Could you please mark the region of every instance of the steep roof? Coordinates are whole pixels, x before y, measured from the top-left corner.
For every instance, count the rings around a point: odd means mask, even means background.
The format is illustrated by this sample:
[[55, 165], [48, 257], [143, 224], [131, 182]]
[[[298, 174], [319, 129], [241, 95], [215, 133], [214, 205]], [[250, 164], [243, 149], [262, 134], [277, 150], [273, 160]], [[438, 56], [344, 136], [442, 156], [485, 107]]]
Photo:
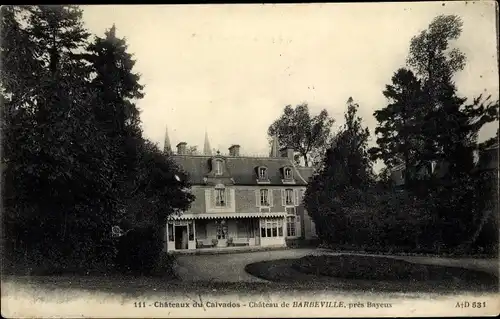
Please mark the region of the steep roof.
[[[282, 174], [281, 169], [285, 167], [291, 167], [293, 171], [293, 175], [295, 180], [295, 185], [306, 185], [307, 181], [298, 170], [292, 161], [285, 157], [261, 157], [231, 156], [224, 156], [227, 171], [234, 181], [235, 185], [258, 185], [256, 168], [263, 166], [267, 168], [267, 174], [269, 178], [270, 185], [285, 185], [282, 180]], [[210, 161], [213, 156], [193, 155], [172, 155], [175, 162], [189, 175], [190, 183], [195, 184], [205, 184], [204, 179], [210, 172]]]
[[311, 167], [297, 167], [297, 169], [299, 172], [299, 173], [305, 181], [309, 182], [312, 177], [314, 173], [314, 169]]

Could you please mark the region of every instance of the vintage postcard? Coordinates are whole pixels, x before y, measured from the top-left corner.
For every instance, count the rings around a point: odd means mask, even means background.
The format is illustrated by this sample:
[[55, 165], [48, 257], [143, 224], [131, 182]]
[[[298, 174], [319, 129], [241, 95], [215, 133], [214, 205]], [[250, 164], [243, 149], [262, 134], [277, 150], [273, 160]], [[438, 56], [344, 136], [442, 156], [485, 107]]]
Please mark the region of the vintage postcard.
[[108, 5], [1, 6], [1, 89], [2, 245], [1, 312], [5, 318], [52, 317], [182, 318], [498, 316], [500, 311], [498, 271], [499, 227], [498, 198], [499, 92], [498, 5], [495, 1], [435, 2], [283, 4]]

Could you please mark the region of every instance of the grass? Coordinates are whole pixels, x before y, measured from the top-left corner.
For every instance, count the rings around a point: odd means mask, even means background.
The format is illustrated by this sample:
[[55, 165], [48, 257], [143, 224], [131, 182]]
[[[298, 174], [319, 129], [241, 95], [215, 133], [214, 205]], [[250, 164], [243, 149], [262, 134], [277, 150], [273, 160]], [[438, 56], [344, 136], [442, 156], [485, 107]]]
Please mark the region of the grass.
[[442, 257], [465, 258], [495, 258], [499, 255], [496, 249], [490, 250], [488, 253], [476, 251], [469, 251], [457, 248], [451, 249], [442, 248], [438, 253], [436, 248], [425, 248], [415, 249], [414, 247], [410, 247], [385, 245], [371, 245], [367, 246], [363, 245], [362, 246], [349, 244], [337, 244], [333, 245], [323, 244], [319, 244], [318, 248], [347, 253], [361, 253], [368, 254], [387, 255], [410, 256]]
[[457, 290], [464, 291], [498, 291], [498, 277], [484, 272], [452, 267], [418, 264], [392, 258], [350, 255], [323, 255], [321, 256], [307, 256], [297, 259], [284, 259], [260, 262], [247, 265], [245, 270], [249, 273], [260, 278], [279, 283], [318, 283], [327, 284], [331, 287], [349, 290], [366, 290], [407, 292], [412, 291], [425, 291], [429, 292]]

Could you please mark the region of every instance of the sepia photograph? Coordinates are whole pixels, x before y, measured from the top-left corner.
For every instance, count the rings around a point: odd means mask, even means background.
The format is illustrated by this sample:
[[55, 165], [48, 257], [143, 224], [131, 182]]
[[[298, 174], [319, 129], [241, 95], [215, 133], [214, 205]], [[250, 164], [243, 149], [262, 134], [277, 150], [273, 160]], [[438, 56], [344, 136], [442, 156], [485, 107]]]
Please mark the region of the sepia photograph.
[[0, 7], [1, 213], [1, 315], [6, 318], [138, 318], [366, 317], [495, 316], [500, 315], [499, 270], [499, 13], [497, 1], [363, 2], [359, 3], [119, 5], [4, 5]]

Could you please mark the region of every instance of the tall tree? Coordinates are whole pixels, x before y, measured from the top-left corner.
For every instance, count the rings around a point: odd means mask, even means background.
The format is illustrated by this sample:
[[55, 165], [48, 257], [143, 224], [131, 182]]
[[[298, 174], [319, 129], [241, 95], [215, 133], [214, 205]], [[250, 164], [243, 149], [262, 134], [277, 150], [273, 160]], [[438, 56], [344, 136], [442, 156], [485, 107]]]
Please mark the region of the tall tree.
[[[453, 78], [455, 74], [464, 68], [466, 61], [465, 55], [457, 48], [453, 48], [453, 41], [459, 38], [463, 24], [458, 16], [437, 16], [430, 24], [429, 27], [411, 40], [408, 64], [418, 81], [414, 79], [407, 81], [405, 87], [412, 87], [411, 83], [420, 83], [420, 88], [415, 84], [415, 98], [411, 101], [400, 95], [388, 94], [393, 101], [406, 101], [406, 105], [418, 105], [417, 111], [410, 114], [416, 119], [413, 133], [400, 122], [390, 118], [389, 107], [375, 113], [379, 124], [378, 133], [383, 133], [378, 142], [380, 147], [374, 154], [382, 158], [387, 158], [386, 163], [402, 161], [406, 164], [430, 167], [434, 161], [440, 164], [439, 179], [434, 179], [432, 184], [426, 184], [419, 188], [429, 205], [431, 214], [436, 218], [432, 224], [435, 228], [432, 232], [437, 235], [436, 240], [452, 246], [461, 242], [456, 238], [465, 238], [469, 236], [475, 222], [482, 213], [485, 201], [478, 194], [484, 193], [482, 178], [471, 175], [474, 167], [473, 152], [477, 145], [477, 136], [480, 129], [487, 123], [498, 120], [498, 101], [492, 102], [489, 97], [480, 96], [469, 102], [466, 98], [459, 96]], [[384, 153], [382, 145], [389, 146], [392, 137], [402, 140], [399, 149], [389, 147], [389, 152]], [[409, 157], [405, 157], [405, 145], [411, 145], [413, 140], [417, 142]], [[408, 133], [415, 138], [408, 141]], [[389, 89], [383, 94], [391, 93]], [[406, 110], [400, 109], [401, 114]]]
[[440, 15], [433, 19], [428, 28], [412, 38], [410, 46], [410, 51], [407, 61], [409, 66], [413, 68], [418, 76], [421, 78], [431, 98], [439, 91], [441, 85], [447, 83], [455, 73], [463, 69], [466, 62], [466, 58], [463, 52], [457, 48], [450, 49], [450, 42], [458, 39], [461, 34], [463, 25], [461, 18], [455, 15]]
[[[397, 71], [392, 78], [392, 84], [386, 86], [386, 88], [383, 92], [384, 96], [389, 100], [389, 104], [385, 108], [375, 111], [374, 115], [379, 124], [375, 130], [378, 146], [369, 150], [373, 159], [382, 159], [388, 167], [393, 167], [400, 164], [404, 164], [408, 173], [416, 166], [419, 159], [419, 151], [422, 145], [421, 127], [423, 123], [423, 116], [421, 106], [421, 96], [422, 92], [421, 83], [410, 70], [402, 68]], [[405, 183], [408, 184], [411, 174], [405, 174]]]
[[95, 76], [91, 83], [98, 93], [98, 97], [102, 103], [97, 110], [99, 118], [106, 126], [108, 130], [122, 135], [127, 130], [136, 135], [140, 135], [141, 131], [140, 124], [139, 111], [134, 102], [144, 97], [143, 90], [144, 87], [139, 83], [139, 75], [133, 72], [135, 62], [127, 51], [127, 45], [124, 39], [116, 37], [116, 27], [113, 25], [110, 29], [106, 31], [104, 38], [96, 37], [93, 43], [88, 46], [88, 54], [81, 55], [91, 62]]
[[458, 48], [452, 48], [452, 41], [459, 39], [462, 31], [463, 23], [459, 16], [451, 15], [442, 15], [437, 17], [430, 23], [429, 27], [411, 40], [408, 64], [416, 73], [422, 83], [422, 101], [421, 106], [426, 116], [422, 131], [422, 135], [426, 136], [424, 159], [428, 161], [433, 160], [448, 160], [457, 159], [457, 150], [452, 152], [452, 148], [460, 147], [463, 151], [470, 152], [477, 142], [477, 134], [481, 127], [497, 118], [498, 108], [498, 102], [490, 102], [488, 96], [485, 100], [482, 95], [476, 98], [469, 104], [465, 104], [467, 99], [457, 95], [456, 87], [453, 81], [453, 76], [464, 68], [466, 61], [466, 55]]
[[[145, 254], [155, 260], [159, 255], [163, 238], [164, 226], [168, 217], [178, 211], [187, 209], [193, 198], [185, 189], [189, 188], [185, 174], [173, 162], [169, 155], [163, 153], [153, 144], [143, 138], [138, 109], [135, 102], [144, 96], [139, 74], [133, 71], [135, 63], [127, 49], [126, 40], [116, 37], [116, 27], [112, 26], [105, 34], [104, 38], [97, 37], [88, 47], [88, 52], [77, 56], [85, 59], [91, 63], [93, 78], [89, 86], [96, 92], [93, 105], [100, 129], [112, 143], [111, 153], [115, 166], [113, 180], [115, 189], [119, 190], [118, 200], [120, 208], [124, 208], [125, 216], [116, 223], [139, 232], [151, 231], [156, 243], [135, 243], [131, 246], [127, 244], [122, 249], [137, 248], [141, 251], [122, 251], [121, 256], [129, 254], [140, 254], [152, 248], [152, 252]], [[148, 265], [155, 265], [153, 261]]]
[[359, 211], [360, 207], [368, 202], [367, 191], [373, 184], [374, 178], [367, 148], [369, 133], [368, 129], [362, 126], [362, 120], [357, 114], [359, 106], [349, 97], [345, 117], [345, 124], [334, 138], [331, 148], [327, 150], [323, 165], [319, 171], [313, 178], [307, 189], [304, 200], [306, 208], [317, 226], [319, 235], [326, 241], [337, 241], [348, 235], [349, 229], [348, 221], [352, 213]]
[[[71, 58], [70, 53], [84, 48], [87, 32], [82, 28], [81, 11], [72, 6], [35, 6], [31, 7], [18, 7], [17, 24], [24, 42], [17, 42], [13, 48], [25, 53], [21, 55], [30, 71], [25, 74], [26, 79], [13, 77], [26, 84], [23, 98], [10, 100], [19, 95], [12, 86], [4, 86], [10, 109], [26, 110], [23, 124], [18, 122], [19, 128], [13, 128], [14, 123], [8, 123], [7, 130], [16, 129], [17, 136], [9, 135], [7, 143], [16, 142], [15, 152], [8, 154], [9, 163], [5, 172], [7, 222], [14, 235], [36, 263], [41, 262], [63, 266], [111, 262], [113, 247], [109, 234], [110, 225], [108, 212], [114, 201], [113, 190], [109, 183], [114, 167], [109, 155], [107, 139], [99, 133], [91, 106], [93, 92], [88, 89], [89, 72], [84, 63]], [[20, 22], [22, 17], [26, 17], [25, 23]], [[93, 236], [84, 236], [90, 232]]]
[[268, 129], [269, 138], [278, 137], [278, 144], [280, 148], [291, 147], [304, 159], [305, 166], [309, 166], [311, 159], [311, 155], [316, 154], [316, 156], [321, 155], [329, 143], [331, 138], [331, 127], [334, 121], [328, 114], [327, 110], [322, 110], [317, 116], [311, 116], [308, 105], [306, 104], [300, 104], [294, 108], [290, 105], [286, 106], [283, 113], [280, 118], [275, 121]]

